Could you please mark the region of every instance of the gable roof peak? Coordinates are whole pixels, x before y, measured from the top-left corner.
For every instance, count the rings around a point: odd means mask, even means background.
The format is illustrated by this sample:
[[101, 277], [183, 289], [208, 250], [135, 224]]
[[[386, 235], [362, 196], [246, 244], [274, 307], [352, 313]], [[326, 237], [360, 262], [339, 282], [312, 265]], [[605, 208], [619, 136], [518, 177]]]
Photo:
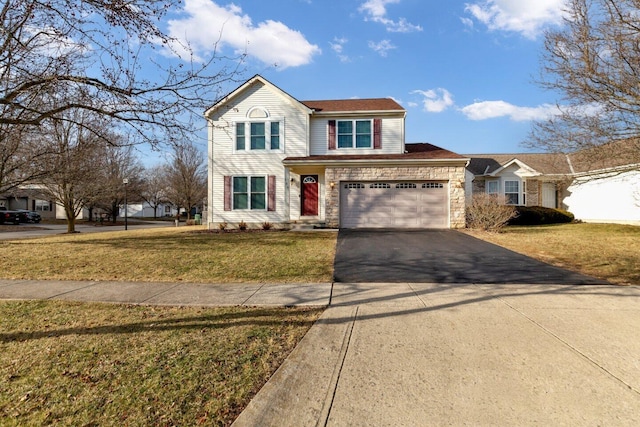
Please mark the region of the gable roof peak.
[[237, 96], [246, 90], [258, 83], [263, 85], [285, 98], [300, 108], [306, 110], [309, 114], [311, 110], [295, 98], [288, 94], [288, 93], [281, 89], [259, 74], [256, 74], [229, 93], [221, 98], [212, 106], [205, 111], [204, 116], [208, 117], [224, 105], [232, 101]]

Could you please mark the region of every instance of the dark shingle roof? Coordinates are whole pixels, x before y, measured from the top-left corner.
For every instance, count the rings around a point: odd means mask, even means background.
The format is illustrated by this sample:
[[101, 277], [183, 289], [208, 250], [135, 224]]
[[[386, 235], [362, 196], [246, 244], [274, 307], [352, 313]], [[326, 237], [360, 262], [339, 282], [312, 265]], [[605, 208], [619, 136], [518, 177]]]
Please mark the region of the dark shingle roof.
[[584, 148], [572, 154], [554, 153], [517, 153], [495, 154], [471, 154], [465, 155], [471, 159], [468, 167], [469, 171], [476, 175], [490, 174], [511, 161], [516, 159], [530, 167], [536, 171], [546, 175], [566, 175], [574, 173], [583, 173], [636, 164], [640, 163], [640, 140], [631, 139], [602, 145]]
[[309, 108], [319, 112], [340, 112], [363, 111], [405, 111], [404, 108], [391, 98], [373, 98], [371, 99], [354, 99], [332, 100], [323, 100], [301, 101], [300, 102]]
[[516, 159], [540, 173], [549, 175], [566, 174], [571, 174], [571, 167], [564, 154], [552, 153], [510, 153], [505, 154], [471, 154], [465, 155], [471, 159], [467, 169], [475, 175], [479, 175], [490, 174], [508, 163], [512, 160]]
[[305, 157], [294, 157], [286, 158], [285, 161], [333, 161], [366, 160], [458, 160], [462, 160], [467, 158], [467, 157], [430, 144], [407, 144], [405, 147], [407, 152], [396, 154], [366, 154], [342, 155], [338, 154], [330, 155], [316, 155]]

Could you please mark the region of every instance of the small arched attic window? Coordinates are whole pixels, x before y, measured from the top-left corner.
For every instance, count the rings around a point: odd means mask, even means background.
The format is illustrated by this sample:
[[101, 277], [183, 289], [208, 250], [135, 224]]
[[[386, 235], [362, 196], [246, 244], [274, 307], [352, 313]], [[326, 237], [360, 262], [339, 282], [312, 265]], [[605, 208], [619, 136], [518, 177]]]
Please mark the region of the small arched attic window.
[[267, 110], [261, 107], [253, 107], [248, 111], [247, 116], [249, 118], [255, 119], [264, 118], [268, 118], [269, 116]]

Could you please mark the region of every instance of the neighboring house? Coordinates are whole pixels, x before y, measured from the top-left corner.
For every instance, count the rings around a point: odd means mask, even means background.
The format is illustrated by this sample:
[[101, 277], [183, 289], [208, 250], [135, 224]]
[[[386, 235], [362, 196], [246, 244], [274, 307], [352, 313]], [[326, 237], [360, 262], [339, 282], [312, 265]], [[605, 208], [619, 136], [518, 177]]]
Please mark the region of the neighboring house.
[[429, 144], [421, 144], [418, 150], [408, 152], [405, 142], [405, 110], [392, 99], [357, 99], [314, 101], [299, 101], [257, 74], [205, 112], [209, 133], [208, 221], [210, 228], [224, 222], [234, 225], [242, 221], [257, 225], [266, 222], [277, 224], [305, 223], [333, 228], [382, 227], [427, 228], [458, 228], [465, 226], [465, 201], [464, 188], [466, 157]]
[[[38, 212], [43, 219], [66, 219], [66, 214], [63, 206], [53, 201], [47, 200], [37, 185], [26, 185], [17, 189], [6, 195], [0, 196], [0, 206], [5, 207], [11, 210], [29, 210]], [[128, 217], [144, 218], [154, 218], [154, 209], [146, 202], [135, 201], [128, 203]], [[174, 217], [177, 213], [177, 209], [173, 206], [169, 204], [162, 204], [157, 207], [156, 212], [157, 217]], [[76, 219], [89, 219], [89, 209], [83, 207]], [[98, 218], [102, 213], [101, 209], [97, 208], [93, 210], [94, 219]], [[119, 216], [124, 218], [124, 205], [119, 209]]]
[[11, 210], [29, 210], [38, 212], [42, 218], [55, 219], [56, 217], [56, 204], [45, 197], [33, 186], [25, 186], [24, 188], [20, 188], [0, 197], [0, 206], [3, 206]]
[[472, 194], [485, 193], [504, 195], [508, 204], [530, 206], [541, 206], [569, 210], [577, 219], [588, 222], [602, 222], [640, 224], [640, 164], [634, 162], [638, 152], [637, 147], [629, 146], [627, 141], [581, 151], [570, 155], [558, 154], [534, 154], [530, 153], [510, 154], [481, 154], [467, 155], [471, 159], [467, 168], [466, 185], [467, 204], [471, 202]]
[[[133, 202], [128, 202], [126, 212], [129, 218], [154, 218], [154, 208], [147, 202], [135, 201]], [[173, 217], [177, 214], [177, 210], [172, 204], [161, 204], [156, 207], [155, 214], [156, 218], [169, 217]], [[124, 205], [122, 206], [119, 211], [119, 216], [124, 219], [125, 213]]]
[[466, 173], [466, 189], [467, 203], [471, 202], [473, 194], [482, 193], [495, 194], [504, 196], [508, 204], [528, 206], [542, 206], [552, 208], [563, 208], [563, 200], [567, 195], [566, 190], [572, 179], [572, 172], [566, 156], [562, 154], [552, 154], [522, 153], [520, 154], [476, 154], [468, 155], [470, 160]]

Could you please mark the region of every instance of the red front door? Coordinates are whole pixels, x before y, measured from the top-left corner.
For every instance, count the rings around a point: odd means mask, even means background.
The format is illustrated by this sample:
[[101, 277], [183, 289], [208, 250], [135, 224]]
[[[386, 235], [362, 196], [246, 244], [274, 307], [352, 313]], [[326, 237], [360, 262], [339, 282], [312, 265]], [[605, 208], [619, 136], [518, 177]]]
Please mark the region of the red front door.
[[302, 209], [301, 216], [318, 216], [318, 175], [307, 175], [305, 176], [301, 176], [302, 188]]

